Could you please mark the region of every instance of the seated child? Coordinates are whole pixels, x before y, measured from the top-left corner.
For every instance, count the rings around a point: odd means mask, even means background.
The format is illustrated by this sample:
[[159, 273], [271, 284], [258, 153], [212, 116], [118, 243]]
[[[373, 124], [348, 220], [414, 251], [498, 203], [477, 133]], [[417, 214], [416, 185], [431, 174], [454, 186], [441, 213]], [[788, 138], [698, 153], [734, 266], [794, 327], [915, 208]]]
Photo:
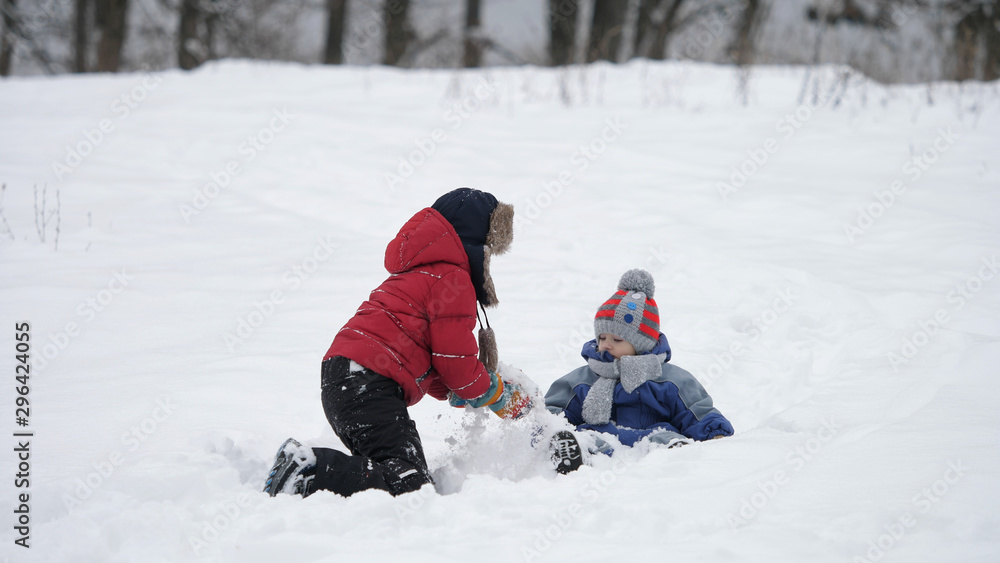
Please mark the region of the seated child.
[[[631, 446], [642, 440], [672, 446], [728, 436], [734, 433], [732, 425], [713, 405], [711, 397], [691, 373], [669, 363], [671, 352], [667, 339], [660, 331], [658, 309], [654, 299], [654, 280], [646, 270], [632, 269], [621, 277], [617, 292], [600, 307], [595, 316], [595, 339], [583, 344], [582, 355], [588, 364], [556, 380], [545, 395], [545, 405], [550, 412], [563, 415], [579, 431], [591, 431], [613, 435], [624, 445]], [[582, 461], [578, 443], [570, 432], [562, 431], [552, 439], [553, 459], [560, 474], [578, 468]], [[610, 455], [611, 447], [598, 437], [596, 450]]]

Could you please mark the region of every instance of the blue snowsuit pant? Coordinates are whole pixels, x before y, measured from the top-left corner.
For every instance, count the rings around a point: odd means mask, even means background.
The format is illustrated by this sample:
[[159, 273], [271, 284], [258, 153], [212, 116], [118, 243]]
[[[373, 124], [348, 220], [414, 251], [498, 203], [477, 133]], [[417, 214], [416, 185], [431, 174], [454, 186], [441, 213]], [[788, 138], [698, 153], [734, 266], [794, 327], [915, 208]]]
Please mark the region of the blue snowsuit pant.
[[322, 402], [326, 416], [333, 430], [353, 455], [327, 448], [313, 448], [317, 461], [315, 477], [308, 492], [327, 490], [346, 496], [366, 489], [381, 489], [396, 495], [413, 491], [432, 481], [416, 426], [409, 416], [401, 387], [391, 379], [366, 369], [352, 372], [349, 358], [334, 357], [322, 362]]

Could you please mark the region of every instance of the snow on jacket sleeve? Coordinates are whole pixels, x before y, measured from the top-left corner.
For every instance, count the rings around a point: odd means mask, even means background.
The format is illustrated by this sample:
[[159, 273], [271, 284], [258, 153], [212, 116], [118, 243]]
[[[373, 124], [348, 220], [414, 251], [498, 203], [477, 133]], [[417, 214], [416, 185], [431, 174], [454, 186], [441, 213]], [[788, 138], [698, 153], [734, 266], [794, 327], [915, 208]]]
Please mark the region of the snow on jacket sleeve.
[[[478, 359], [478, 344], [474, 334], [476, 323], [476, 296], [469, 275], [460, 269], [443, 275], [430, 289], [427, 304], [432, 369], [445, 387], [463, 399], [474, 399], [486, 393], [490, 386], [491, 379], [484, 366]], [[439, 399], [445, 398], [446, 391], [431, 389], [429, 393]]]
[[714, 407], [712, 399], [704, 388], [693, 375], [681, 368], [665, 363], [663, 373], [666, 382], [655, 386], [655, 394], [657, 401], [669, 407], [673, 414], [669, 422], [687, 437], [700, 441], [720, 436], [728, 436], [734, 433], [731, 423]]
[[615, 436], [622, 445], [633, 446], [641, 440], [648, 437], [652, 442], [667, 445], [674, 439], [689, 439], [668, 423], [662, 422], [640, 429], [617, 426], [611, 423], [599, 425], [584, 424], [577, 426], [577, 430], [591, 430]]

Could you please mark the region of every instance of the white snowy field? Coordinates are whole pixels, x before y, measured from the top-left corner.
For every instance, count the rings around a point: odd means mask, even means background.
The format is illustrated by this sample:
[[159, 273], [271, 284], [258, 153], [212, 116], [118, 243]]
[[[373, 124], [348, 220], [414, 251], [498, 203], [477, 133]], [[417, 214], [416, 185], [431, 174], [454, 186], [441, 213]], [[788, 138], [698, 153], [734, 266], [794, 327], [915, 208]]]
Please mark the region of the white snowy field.
[[[227, 62], [190, 72], [0, 80], [0, 342], [0, 430], [7, 434], [0, 459], [0, 557], [15, 562], [342, 561], [613, 561], [621, 557], [679, 561], [947, 562], [1000, 560], [1000, 410], [995, 406], [1000, 360], [1000, 94], [997, 83], [886, 88], [836, 68], [755, 68], [744, 105], [733, 68], [675, 63], [551, 69], [509, 68], [467, 72], [342, 68]], [[592, 334], [592, 315], [626, 269], [643, 266], [655, 276], [662, 323], [678, 365], [695, 373], [736, 428], [735, 437], [671, 450], [624, 450], [567, 476], [557, 476], [528, 441], [534, 420], [510, 423], [427, 399], [412, 408], [438, 485], [399, 498], [374, 490], [353, 496], [270, 497], [258, 492], [277, 446], [290, 435], [310, 444], [342, 447], [326, 422], [319, 399], [319, 363], [335, 333], [384, 276], [383, 248], [412, 214], [460, 185], [477, 187], [515, 205], [519, 217], [513, 248], [492, 263], [501, 306], [489, 312], [503, 360], [542, 387], [583, 363], [577, 351]], [[16, 337], [23, 322], [30, 323], [31, 372], [26, 396], [18, 393]]]

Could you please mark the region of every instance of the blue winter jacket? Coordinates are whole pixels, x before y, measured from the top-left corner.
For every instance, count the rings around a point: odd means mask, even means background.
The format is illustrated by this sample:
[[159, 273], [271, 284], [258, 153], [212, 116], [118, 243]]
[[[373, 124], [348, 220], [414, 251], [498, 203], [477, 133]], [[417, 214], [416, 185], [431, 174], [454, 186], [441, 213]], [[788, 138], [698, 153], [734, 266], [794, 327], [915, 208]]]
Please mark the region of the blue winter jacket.
[[[734, 433], [732, 425], [713, 405], [713, 401], [704, 388], [690, 372], [669, 363], [670, 349], [662, 332], [658, 344], [651, 354], [667, 352], [661, 374], [643, 383], [631, 393], [626, 392], [620, 382], [615, 385], [610, 423], [602, 425], [587, 424], [582, 416], [582, 404], [592, 386], [600, 377], [587, 366], [576, 369], [553, 383], [545, 395], [546, 408], [555, 414], [564, 413], [568, 421], [579, 430], [588, 429], [615, 435], [622, 444], [630, 446], [648, 435], [654, 442], [667, 443], [670, 439], [685, 437], [701, 442], [718, 436], [728, 436]], [[582, 354], [585, 359], [596, 358], [602, 361], [614, 361], [610, 354], [597, 352], [596, 341], [592, 340], [584, 345]]]

